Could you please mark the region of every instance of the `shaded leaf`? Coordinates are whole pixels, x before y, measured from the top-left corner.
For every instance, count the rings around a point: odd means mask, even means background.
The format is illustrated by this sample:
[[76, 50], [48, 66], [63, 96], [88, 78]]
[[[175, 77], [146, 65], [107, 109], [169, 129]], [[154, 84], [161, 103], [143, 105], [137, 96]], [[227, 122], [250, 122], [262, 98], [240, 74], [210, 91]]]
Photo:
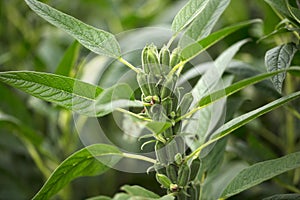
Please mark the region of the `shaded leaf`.
[[140, 186], [136, 185], [132, 186], [126, 185], [125, 185], [120, 188], [129, 194], [129, 195], [133, 196], [137, 196], [149, 198], [159, 198], [159, 195], [156, 194]]
[[275, 0], [277, 1], [271, 0], [265, 0], [265, 2], [266, 2], [274, 9], [280, 12], [280, 14], [282, 14], [286, 17], [292, 18], [291, 17], [291, 16], [289, 12], [288, 8], [285, 2], [285, 0]]
[[118, 42], [112, 34], [102, 30], [98, 29], [86, 24], [75, 18], [53, 8], [41, 2], [34, 0], [25, 0], [25, 1], [33, 11], [53, 25], [65, 31], [77, 40], [84, 46], [90, 50], [98, 54], [116, 58], [120, 57], [120, 48]]
[[290, 170], [300, 167], [300, 152], [296, 152], [280, 158], [257, 163], [243, 170], [231, 181], [222, 194], [222, 197], [229, 197], [241, 192], [254, 186], [273, 177]]
[[276, 194], [278, 195], [274, 195], [270, 197], [265, 198], [262, 200], [300, 200], [300, 194]]
[[48, 199], [62, 189], [63, 187], [76, 178], [83, 176], [92, 176], [99, 175], [103, 173], [109, 169], [109, 166], [116, 164], [120, 160], [122, 153], [115, 147], [110, 145], [102, 144], [96, 144], [87, 147], [75, 153], [69, 157], [59, 165], [46, 182], [40, 190], [32, 199], [35, 200]]
[[[265, 56], [265, 64], [269, 72], [276, 71], [281, 69], [285, 69], [289, 67], [293, 58], [294, 54], [295, 54], [297, 49], [293, 43], [290, 43], [279, 46], [278, 46], [268, 51], [267, 52]], [[281, 93], [282, 89], [282, 85], [284, 80], [286, 76], [286, 73], [282, 73], [278, 74], [273, 77], [271, 79], [276, 89]]]
[[180, 46], [183, 47], [191, 40], [193, 41], [197, 41], [204, 38], [208, 36], [219, 18], [230, 2], [230, 0], [210, 0], [206, 5], [204, 10], [202, 11], [201, 15], [198, 15], [196, 19], [192, 22], [185, 32], [179, 43]]
[[172, 23], [172, 30], [176, 32], [177, 33], [181, 31], [183, 29], [189, 24], [202, 12], [209, 0], [190, 0], [177, 14], [174, 19]]
[[62, 58], [62, 59], [57, 67], [55, 74], [61, 75], [68, 76], [70, 75], [71, 71], [75, 64], [79, 54], [80, 46], [78, 42], [76, 41], [74, 41], [69, 47], [64, 54]]

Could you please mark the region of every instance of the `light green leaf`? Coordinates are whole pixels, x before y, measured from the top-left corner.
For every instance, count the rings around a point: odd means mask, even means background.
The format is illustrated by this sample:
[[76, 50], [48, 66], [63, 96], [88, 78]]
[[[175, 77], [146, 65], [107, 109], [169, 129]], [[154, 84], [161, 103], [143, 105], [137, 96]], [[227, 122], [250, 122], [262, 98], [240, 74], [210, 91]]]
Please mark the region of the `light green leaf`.
[[[265, 64], [269, 72], [276, 71], [281, 69], [285, 69], [289, 67], [294, 56], [297, 50], [294, 44], [293, 43], [289, 43], [279, 46], [278, 46], [268, 51], [267, 52], [265, 56]], [[271, 79], [277, 91], [281, 93], [282, 89], [283, 82], [286, 76], [286, 73], [282, 73], [278, 74], [273, 77]]]
[[70, 76], [71, 71], [75, 64], [79, 54], [80, 46], [78, 42], [76, 41], [74, 41], [69, 47], [64, 54], [61, 61], [60, 62], [56, 69], [55, 74], [67, 76]]
[[103, 173], [109, 169], [109, 166], [116, 164], [121, 158], [122, 154], [116, 147], [104, 144], [96, 144], [87, 147], [75, 153], [69, 157], [59, 165], [46, 182], [40, 190], [33, 198], [33, 200], [47, 200], [59, 191], [66, 185], [73, 180], [78, 177], [85, 176], [92, 176], [99, 175]]
[[276, 194], [278, 195], [274, 195], [270, 197], [265, 198], [262, 200], [299, 200], [300, 198], [300, 194]]
[[172, 30], [177, 33], [181, 31], [183, 29], [195, 19], [203, 10], [209, 1], [210, 0], [189, 0], [189, 1], [177, 14], [174, 19], [172, 23]]
[[272, 178], [280, 174], [296, 168], [300, 167], [300, 152], [296, 152], [280, 158], [257, 163], [243, 170], [231, 181], [222, 194], [222, 197], [226, 198], [232, 196], [252, 187], [262, 182]]
[[129, 195], [133, 196], [137, 196], [149, 198], [159, 198], [159, 195], [156, 194], [140, 186], [136, 185], [132, 186], [126, 185], [125, 185], [120, 188], [129, 194]]
[[97, 86], [86, 83], [79, 80], [59, 75], [39, 72], [21, 71], [13, 71], [11, 72], [0, 72], [0, 81], [10, 85], [40, 99], [54, 103], [66, 109], [71, 110], [83, 115], [92, 116], [103, 116], [118, 108], [133, 106], [131, 107], [139, 107], [143, 106], [142, 102], [131, 100], [132, 90], [127, 84], [119, 84], [105, 90]]
[[77, 19], [53, 8], [41, 2], [34, 0], [25, 0], [25, 1], [33, 11], [53, 25], [65, 31], [77, 40], [84, 46], [90, 50], [98, 54], [116, 58], [120, 57], [121, 53], [120, 52], [120, 47], [117, 41], [114, 36], [110, 33], [93, 27], [84, 23]]
[[21, 71], [11, 71], [9, 72], [0, 72], [0, 81], [12, 86], [40, 99], [57, 104], [58, 105], [69, 110], [75, 111], [81, 114], [88, 115], [91, 113], [90, 106], [96, 101], [96, 97], [103, 92], [103, 89], [99, 87], [71, 78], [59, 75], [52, 74], [39, 72]]
[[210, 0], [206, 5], [204, 10], [202, 11], [201, 15], [198, 15], [196, 19], [192, 22], [185, 32], [181, 39], [179, 43], [179, 46], [183, 47], [192, 40], [193, 41], [197, 41], [204, 38], [208, 36], [219, 18], [230, 2], [230, 0]]
[[182, 50], [181, 54], [184, 60], [183, 61], [184, 63], [187, 62], [195, 57], [213, 45], [227, 36], [245, 27], [255, 23], [261, 22], [261, 20], [252, 20], [244, 22], [239, 23], [235, 25], [227, 27], [211, 34], [205, 38], [198, 41], [194, 43], [189, 45]]

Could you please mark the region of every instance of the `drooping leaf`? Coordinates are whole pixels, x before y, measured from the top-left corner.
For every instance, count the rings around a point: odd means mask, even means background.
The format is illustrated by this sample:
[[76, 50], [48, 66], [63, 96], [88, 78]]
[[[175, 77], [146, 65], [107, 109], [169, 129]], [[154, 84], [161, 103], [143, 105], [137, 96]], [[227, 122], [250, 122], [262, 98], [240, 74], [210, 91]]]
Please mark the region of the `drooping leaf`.
[[33, 200], [46, 200], [60, 191], [63, 187], [76, 178], [83, 176], [92, 176], [99, 175], [103, 173], [109, 169], [109, 167], [115, 164], [119, 161], [123, 154], [115, 147], [110, 145], [102, 144], [96, 144], [87, 147], [75, 153], [69, 157], [59, 165], [46, 182], [40, 190], [33, 198]]
[[181, 54], [183, 58], [183, 62], [187, 62], [195, 57], [213, 45], [227, 36], [238, 30], [255, 23], [261, 22], [261, 20], [252, 20], [244, 22], [239, 23], [235, 25], [224, 28], [211, 34], [205, 38], [198, 41], [194, 43], [189, 45], [182, 50]]
[[0, 72], [0, 81], [19, 89], [31, 95], [43, 100], [54, 103], [66, 109], [71, 110], [83, 115], [92, 116], [103, 116], [118, 108], [123, 107], [134, 106], [136, 107], [143, 106], [141, 102], [132, 100], [130, 98], [132, 91], [128, 85], [124, 84], [119, 84], [105, 90], [97, 86], [86, 83], [79, 80], [59, 75], [39, 72], [21, 71], [13, 71], [11, 72]]
[[209, 0], [189, 0], [189, 1], [177, 14], [174, 19], [172, 23], [172, 30], [176, 33], [180, 32], [183, 29], [189, 24], [202, 12]]
[[129, 195], [133, 196], [137, 196], [149, 198], [159, 198], [159, 195], [156, 194], [151, 191], [148, 190], [140, 186], [136, 185], [132, 186], [126, 185], [125, 185], [120, 188], [129, 194]]
[[79, 44], [77, 41], [74, 41], [69, 47], [64, 54], [61, 61], [60, 62], [56, 69], [55, 74], [66, 76], [69, 76], [71, 71], [74, 66], [79, 54], [80, 45]]
[[275, 159], [257, 163], [243, 170], [231, 181], [222, 194], [222, 197], [226, 198], [234, 195], [252, 187], [262, 182], [272, 178], [280, 174], [296, 168], [300, 167], [300, 152], [296, 152], [285, 156], [280, 158]]
[[191, 41], [198, 41], [203, 38], [208, 36], [219, 18], [230, 2], [230, 0], [210, 0], [206, 5], [204, 10], [202, 11], [201, 15], [198, 15], [196, 19], [192, 22], [185, 32], [181, 39], [179, 43], [179, 46], [184, 47], [188, 43]]
[[299, 200], [300, 198], [300, 194], [276, 194], [278, 195], [274, 195], [263, 199], [264, 200]]
[[65, 31], [77, 40], [84, 46], [90, 50], [98, 54], [107, 56], [117, 58], [121, 55], [120, 50], [119, 44], [115, 38], [112, 34], [102, 30], [98, 29], [86, 24], [75, 18], [53, 8], [41, 2], [34, 0], [25, 0], [29, 7], [40, 16], [55, 26]]
[[[276, 71], [281, 69], [285, 69], [289, 67], [293, 58], [294, 54], [295, 54], [297, 49], [293, 43], [290, 43], [279, 46], [278, 46], [268, 51], [267, 52], [265, 56], [265, 64], [269, 72]], [[282, 73], [278, 74], [273, 77], [271, 79], [276, 89], [281, 93], [284, 79], [285, 79], [286, 73]]]

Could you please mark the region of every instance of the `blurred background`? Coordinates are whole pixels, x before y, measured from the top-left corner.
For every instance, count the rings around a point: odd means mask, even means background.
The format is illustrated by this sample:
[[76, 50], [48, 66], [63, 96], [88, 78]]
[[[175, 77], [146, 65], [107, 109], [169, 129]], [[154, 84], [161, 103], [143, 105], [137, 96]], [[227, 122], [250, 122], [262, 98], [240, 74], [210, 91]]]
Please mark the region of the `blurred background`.
[[[77, 150], [83, 147], [75, 128], [71, 113], [51, 104], [38, 100], [8, 86], [0, 83], [0, 199], [29, 199], [37, 192], [50, 174], [64, 159]], [[88, 65], [95, 56], [75, 42], [70, 36], [49, 24], [30, 10], [23, 0], [0, 0], [0, 71], [15, 70], [31, 70], [55, 73], [62, 62], [72, 63], [70, 70], [66, 72], [68, 76], [77, 77], [84, 74], [84, 67]], [[89, 24], [121, 36], [117, 39], [123, 40], [121, 32], [150, 26], [169, 28], [173, 18], [187, 0], [76, 0], [71, 1], [53, 0], [44, 0], [44, 2]], [[230, 138], [222, 168], [227, 169], [231, 166], [244, 166], [268, 159], [275, 158], [300, 149], [299, 136], [300, 125], [299, 120], [299, 113], [291, 108], [285, 107], [266, 115], [238, 130]], [[288, 37], [282, 35], [256, 43], [257, 39], [272, 32], [280, 20], [271, 8], [263, 0], [232, 0], [229, 6], [217, 24], [216, 29], [242, 21], [257, 18], [261, 18], [265, 23], [261, 26], [243, 30], [227, 38], [208, 50], [213, 59], [236, 41], [251, 37], [252, 41], [244, 46], [236, 57], [236, 61], [242, 61], [235, 67], [228, 69], [227, 73], [234, 74], [237, 80], [265, 71], [264, 60], [265, 51], [284, 42]], [[138, 184], [159, 194], [163, 194], [152, 173], [148, 175], [144, 173], [138, 174], [121, 172], [112, 169], [103, 175], [96, 177], [86, 177], [75, 180], [54, 199], [82, 199], [100, 194], [111, 196], [119, 191], [120, 186], [127, 184]], [[235, 116], [256, 108], [280, 96], [272, 86], [270, 82], [265, 82], [254, 87], [250, 87], [228, 99], [228, 116]], [[300, 171], [296, 170], [297, 177], [290, 173], [285, 174], [271, 181], [266, 182], [231, 199], [257, 199], [276, 193], [295, 192], [300, 181]], [[113, 122], [112, 115], [99, 119], [99, 123], [105, 123], [111, 139], [122, 144], [124, 149], [139, 149], [141, 144], [122, 137], [122, 133]], [[108, 70], [99, 82], [100, 86], [107, 87], [123, 73], [127, 70], [117, 65], [117, 70]], [[286, 136], [287, 131], [295, 132], [292, 143], [288, 143]], [[291, 79], [290, 83], [294, 88], [299, 87], [299, 81]], [[300, 56], [296, 54], [293, 64], [298, 64]], [[143, 41], [136, 40], [137, 45], [145, 46]], [[293, 107], [299, 107], [295, 101]]]

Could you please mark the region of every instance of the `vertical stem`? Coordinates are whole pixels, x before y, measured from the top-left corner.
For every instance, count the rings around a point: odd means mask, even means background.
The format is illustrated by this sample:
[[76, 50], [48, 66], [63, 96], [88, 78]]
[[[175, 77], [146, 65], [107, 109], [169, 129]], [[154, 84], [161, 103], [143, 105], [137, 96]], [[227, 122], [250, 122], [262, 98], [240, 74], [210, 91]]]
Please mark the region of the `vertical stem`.
[[[289, 153], [287, 154], [294, 152], [295, 148], [295, 131], [294, 126], [295, 128], [294, 119], [293, 115], [290, 114], [290, 111], [286, 110], [288, 111], [285, 111], [286, 121], [286, 140], [287, 146], [286, 153]], [[292, 77], [288, 74], [287, 73], [286, 84], [286, 93], [292, 93], [294, 89]]]

